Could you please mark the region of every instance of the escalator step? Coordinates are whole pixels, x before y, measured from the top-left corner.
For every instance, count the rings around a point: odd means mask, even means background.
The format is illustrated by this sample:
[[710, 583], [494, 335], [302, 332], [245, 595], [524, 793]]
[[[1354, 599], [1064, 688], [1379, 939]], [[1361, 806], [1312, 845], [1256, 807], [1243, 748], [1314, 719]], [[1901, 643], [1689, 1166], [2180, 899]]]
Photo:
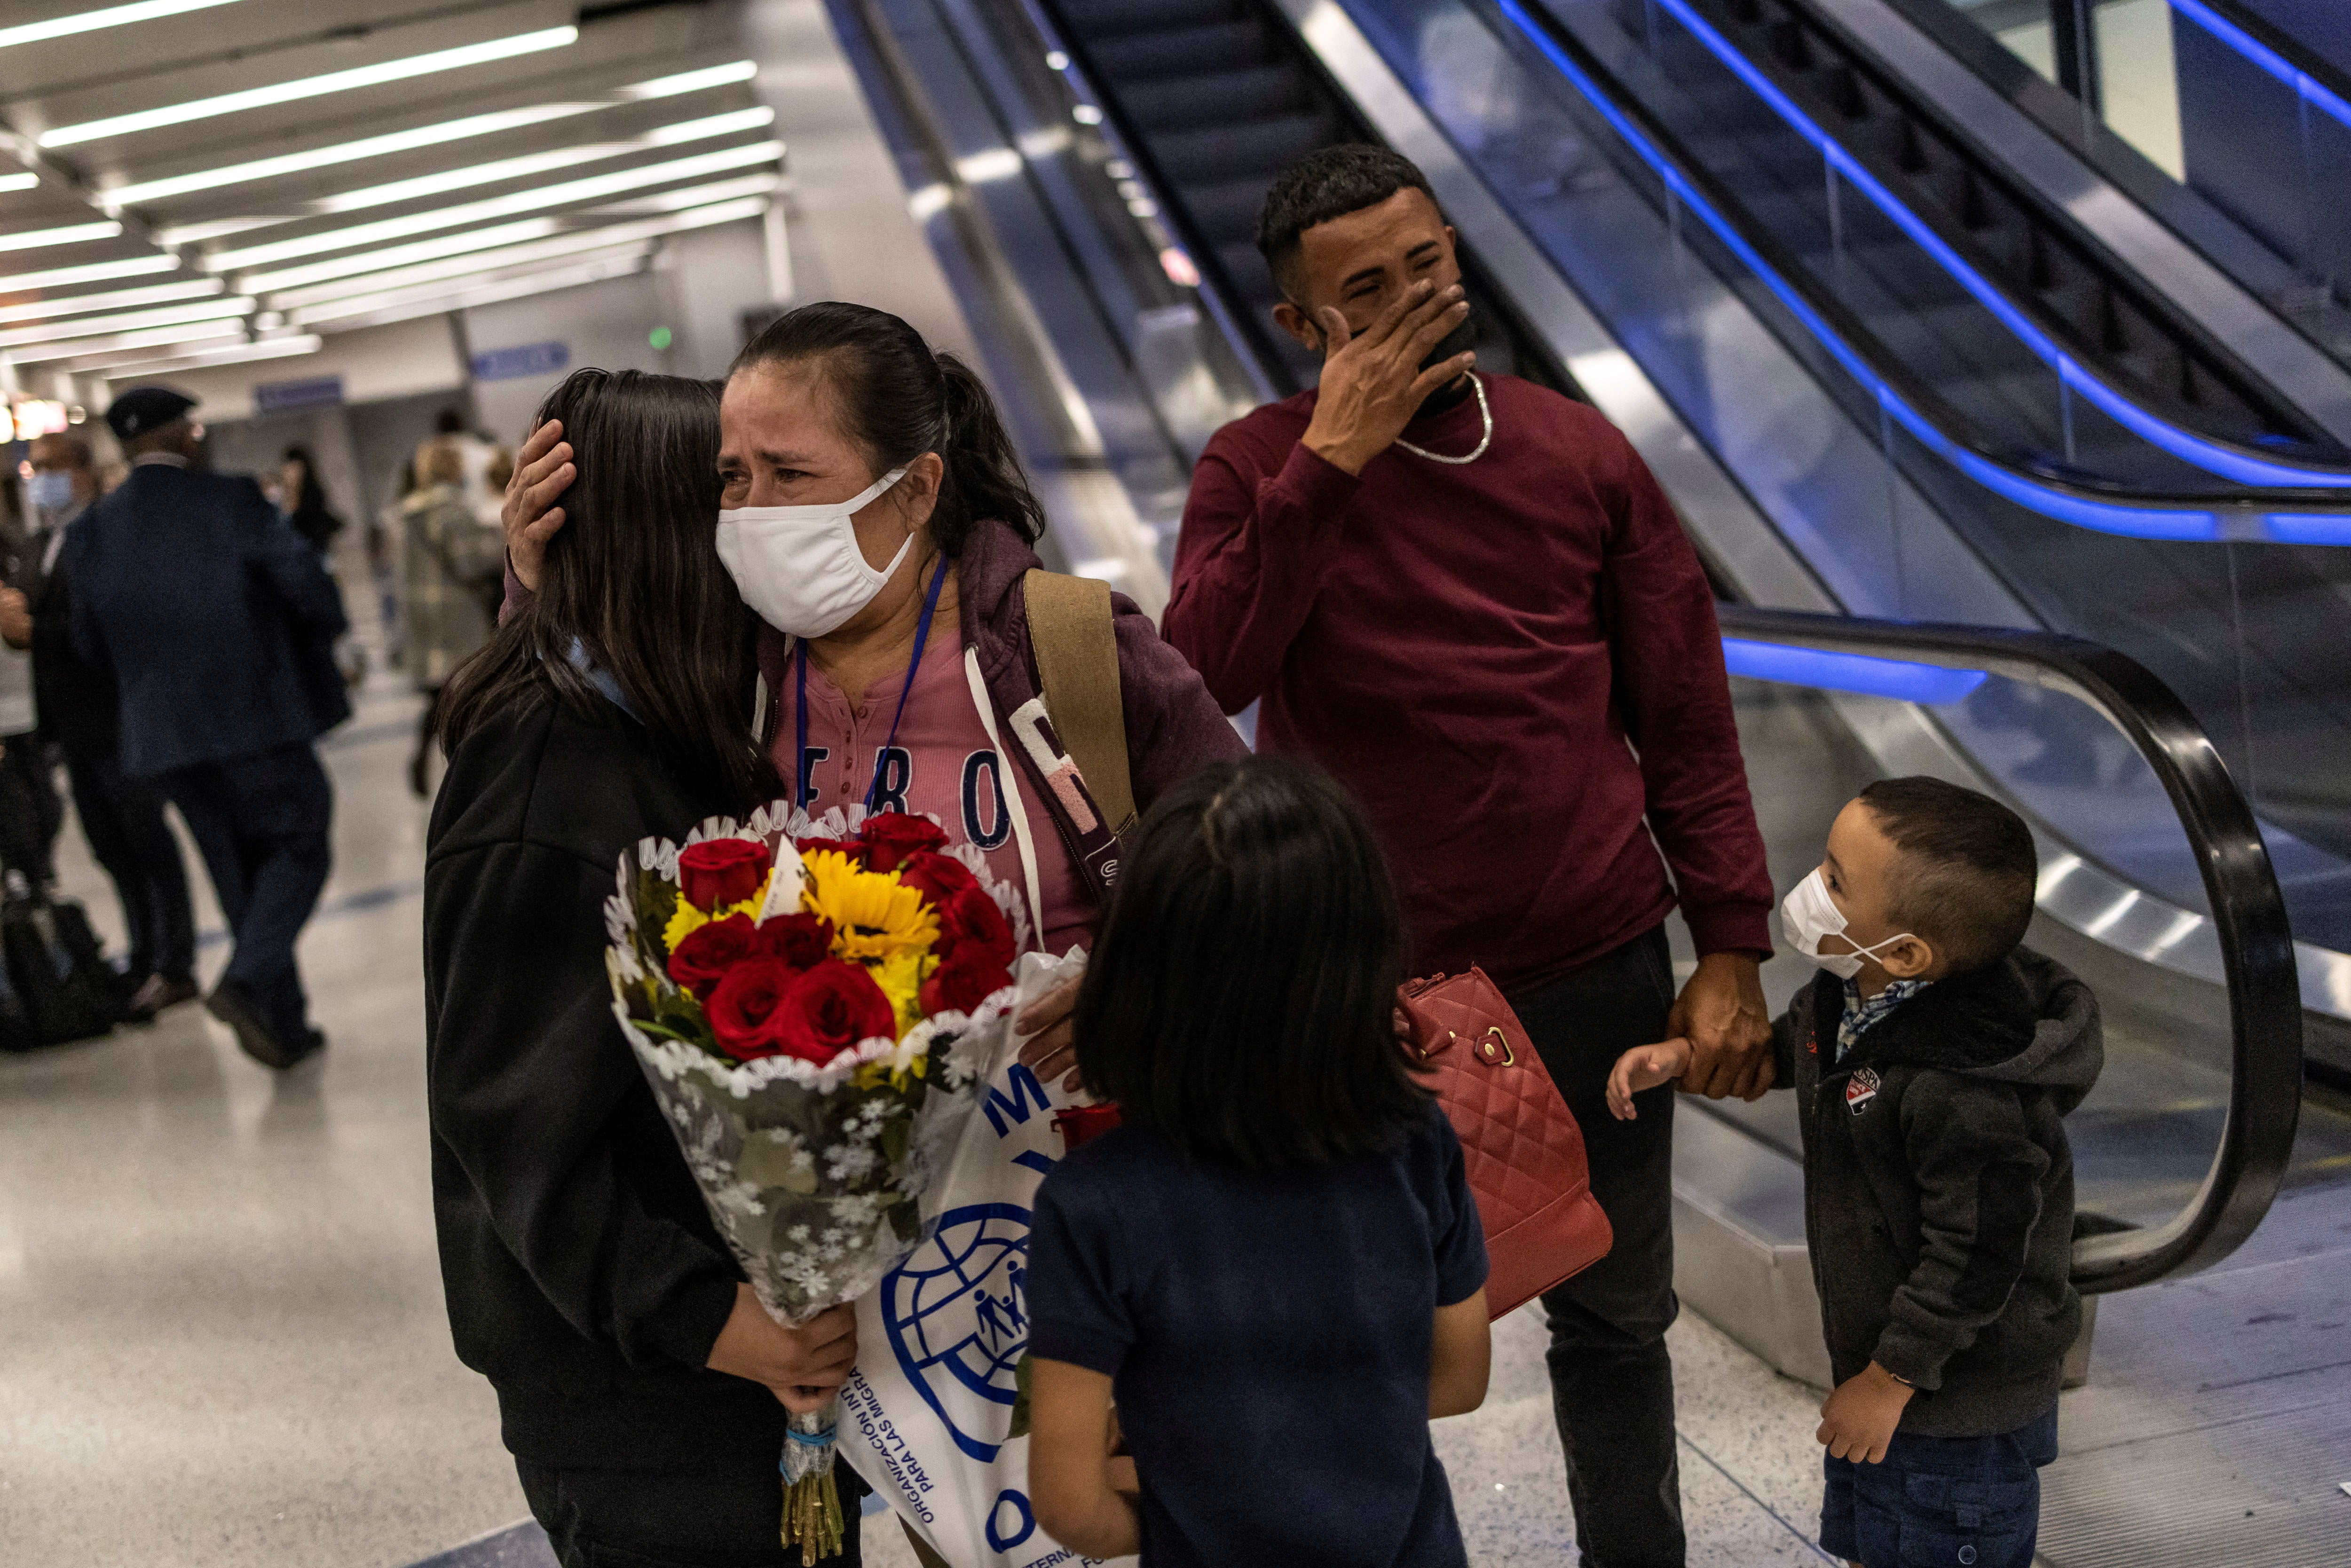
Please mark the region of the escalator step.
[[1205, 71], [1234, 70], [1264, 65], [1278, 57], [1259, 24], [1253, 21], [1192, 26], [1180, 26], [1103, 38], [1089, 46], [1096, 67], [1119, 85], [1192, 77]]
[[1264, 178], [1186, 184], [1179, 195], [1201, 237], [1215, 245], [1253, 242], [1256, 222], [1268, 183]]
[[1304, 80], [1282, 66], [1274, 65], [1129, 84], [1119, 94], [1131, 120], [1145, 131], [1177, 131], [1249, 120], [1268, 119], [1312, 108], [1311, 93]]
[[1302, 153], [1340, 140], [1339, 126], [1326, 114], [1301, 114], [1146, 137], [1163, 173], [1177, 184], [1229, 182], [1253, 173], [1269, 177]]
[[1090, 39], [1105, 38], [1115, 35], [1240, 20], [1249, 11], [1242, 0], [1055, 0], [1054, 7], [1071, 29]]

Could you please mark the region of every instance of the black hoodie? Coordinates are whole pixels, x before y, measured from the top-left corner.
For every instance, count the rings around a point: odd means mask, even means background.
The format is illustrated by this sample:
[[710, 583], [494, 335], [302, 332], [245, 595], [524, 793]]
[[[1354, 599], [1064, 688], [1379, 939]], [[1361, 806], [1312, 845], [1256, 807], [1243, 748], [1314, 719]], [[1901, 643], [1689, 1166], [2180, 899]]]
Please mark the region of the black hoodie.
[[1823, 972], [1774, 1026], [1778, 1082], [1799, 1094], [1804, 1153], [1808, 1243], [1835, 1379], [1844, 1383], [1873, 1361], [1917, 1387], [1900, 1421], [1903, 1431], [1938, 1437], [1995, 1435], [2026, 1425], [2055, 1404], [2062, 1360], [2079, 1332], [2082, 1304], [2070, 1281], [2074, 1177], [2063, 1117], [2086, 1095], [2103, 1063], [2098, 1006], [2088, 988], [2056, 963], [2021, 948], [1996, 966], [1935, 983], [1873, 1025], [1840, 1062], [1834, 1058], [1844, 983]]

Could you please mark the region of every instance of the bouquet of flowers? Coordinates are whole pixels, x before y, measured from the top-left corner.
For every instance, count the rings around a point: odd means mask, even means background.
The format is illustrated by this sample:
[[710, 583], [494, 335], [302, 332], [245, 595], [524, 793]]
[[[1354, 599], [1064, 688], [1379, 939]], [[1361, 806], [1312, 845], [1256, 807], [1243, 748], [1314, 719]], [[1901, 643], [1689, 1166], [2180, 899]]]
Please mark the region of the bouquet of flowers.
[[[936, 1208], [925, 1201], [1008, 1038], [1015, 998], [1008, 965], [1025, 941], [1027, 920], [1017, 895], [989, 878], [978, 850], [948, 843], [935, 820], [900, 813], [831, 812], [818, 821], [780, 801], [739, 825], [728, 818], [704, 821], [681, 847], [652, 838], [622, 854], [607, 915], [614, 1010], [709, 1206], [766, 1310], [789, 1326], [865, 1294], [922, 1241]], [[781, 1467], [786, 1490], [783, 1539], [809, 1565], [840, 1550], [844, 1528], [832, 1474], [834, 1409], [792, 1416]]]

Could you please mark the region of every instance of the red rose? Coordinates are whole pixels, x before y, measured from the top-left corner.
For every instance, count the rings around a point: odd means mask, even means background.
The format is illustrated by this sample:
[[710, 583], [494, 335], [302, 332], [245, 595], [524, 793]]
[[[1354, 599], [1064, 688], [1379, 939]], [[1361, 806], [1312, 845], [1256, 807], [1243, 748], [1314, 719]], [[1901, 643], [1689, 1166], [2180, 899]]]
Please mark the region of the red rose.
[[780, 1029], [785, 1019], [784, 999], [800, 976], [778, 959], [759, 955], [732, 967], [719, 980], [705, 1002], [705, 1014], [721, 1052], [738, 1062], [776, 1055], [788, 1049]]
[[771, 853], [762, 841], [724, 837], [692, 845], [681, 851], [678, 857], [683, 897], [695, 907], [708, 912], [747, 900], [758, 893], [773, 862]]
[[920, 988], [918, 999], [926, 1016], [949, 1011], [970, 1013], [996, 991], [1012, 983], [1007, 964], [996, 958], [980, 942], [965, 943], [941, 962], [931, 977]]
[[896, 1019], [893, 1005], [864, 967], [830, 957], [794, 980], [776, 1009], [772, 1033], [780, 1051], [822, 1066], [836, 1055], [871, 1038], [895, 1038]]
[[757, 927], [758, 941], [763, 952], [789, 965], [795, 972], [803, 972], [827, 960], [836, 930], [831, 922], [814, 914], [799, 913], [772, 917]]
[[946, 835], [936, 823], [906, 813], [892, 811], [867, 818], [861, 835], [868, 848], [868, 863], [871, 870], [884, 873], [898, 869], [902, 862], [914, 853], [941, 850], [947, 841]]
[[674, 982], [691, 990], [697, 998], [707, 1001], [713, 989], [735, 966], [763, 953], [762, 928], [757, 927], [747, 915], [737, 914], [725, 919], [705, 924], [684, 938], [668, 961], [668, 975]]
[[1016, 953], [1012, 930], [992, 896], [977, 883], [953, 894], [940, 902], [941, 932], [933, 950], [944, 959], [960, 956], [968, 946], [1000, 967], [1008, 967]]
[[895, 867], [902, 884], [916, 888], [934, 904], [943, 908], [956, 894], [978, 886], [976, 877], [960, 862], [946, 854], [925, 851], [909, 855]]
[[860, 841], [840, 841], [825, 838], [809, 837], [795, 840], [796, 847], [803, 855], [820, 852], [829, 852], [845, 855], [853, 865], [862, 868], [867, 865], [867, 846]]

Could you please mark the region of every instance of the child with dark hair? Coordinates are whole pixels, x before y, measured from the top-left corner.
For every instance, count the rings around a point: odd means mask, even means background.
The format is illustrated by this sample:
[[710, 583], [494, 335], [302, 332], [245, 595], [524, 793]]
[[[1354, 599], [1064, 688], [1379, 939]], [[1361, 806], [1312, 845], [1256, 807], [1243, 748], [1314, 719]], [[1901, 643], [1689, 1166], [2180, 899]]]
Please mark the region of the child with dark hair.
[[1402, 921], [1381, 852], [1355, 804], [1319, 769], [1280, 758], [1256, 757], [1207, 768], [1156, 804], [1142, 824], [1076, 1006], [1076, 1053], [1086, 1087], [1123, 1107], [1123, 1125], [1076, 1149], [1047, 1177], [1037, 1198], [1028, 1285], [1032, 1365], [1031, 1496], [1038, 1522], [1066, 1548], [1099, 1559], [1140, 1552], [1146, 1568], [1257, 1562], [1466, 1566], [1467, 1557], [1427, 1422], [1481, 1404], [1489, 1366], [1485, 1243], [1454, 1131], [1410, 1073], [1393, 1031], [1394, 995], [1405, 964]]
[[[1798, 1091], [1804, 1152], [1807, 1234], [1835, 1379], [1816, 1436], [1827, 1448], [1821, 1548], [1867, 1568], [1930, 1562], [1992, 1568], [2030, 1568], [2037, 1531], [2040, 1467], [2055, 1458], [2060, 1364], [2082, 1327], [2081, 1300], [2071, 1282], [2074, 1169], [2063, 1121], [2094, 1084], [2103, 1060], [2098, 1007], [2088, 988], [2061, 967], [2020, 946], [2032, 913], [2038, 865], [2030, 831], [2011, 810], [1975, 791], [1924, 777], [1877, 781], [1844, 808], [1831, 828], [1824, 858], [1781, 906], [1786, 940], [1823, 971], [1774, 1026], [1776, 1081]], [[1633, 1094], [1678, 1075], [1690, 1048], [1678, 1039], [1625, 1052], [1608, 1086], [1612, 1111], [1631, 1120]]]

